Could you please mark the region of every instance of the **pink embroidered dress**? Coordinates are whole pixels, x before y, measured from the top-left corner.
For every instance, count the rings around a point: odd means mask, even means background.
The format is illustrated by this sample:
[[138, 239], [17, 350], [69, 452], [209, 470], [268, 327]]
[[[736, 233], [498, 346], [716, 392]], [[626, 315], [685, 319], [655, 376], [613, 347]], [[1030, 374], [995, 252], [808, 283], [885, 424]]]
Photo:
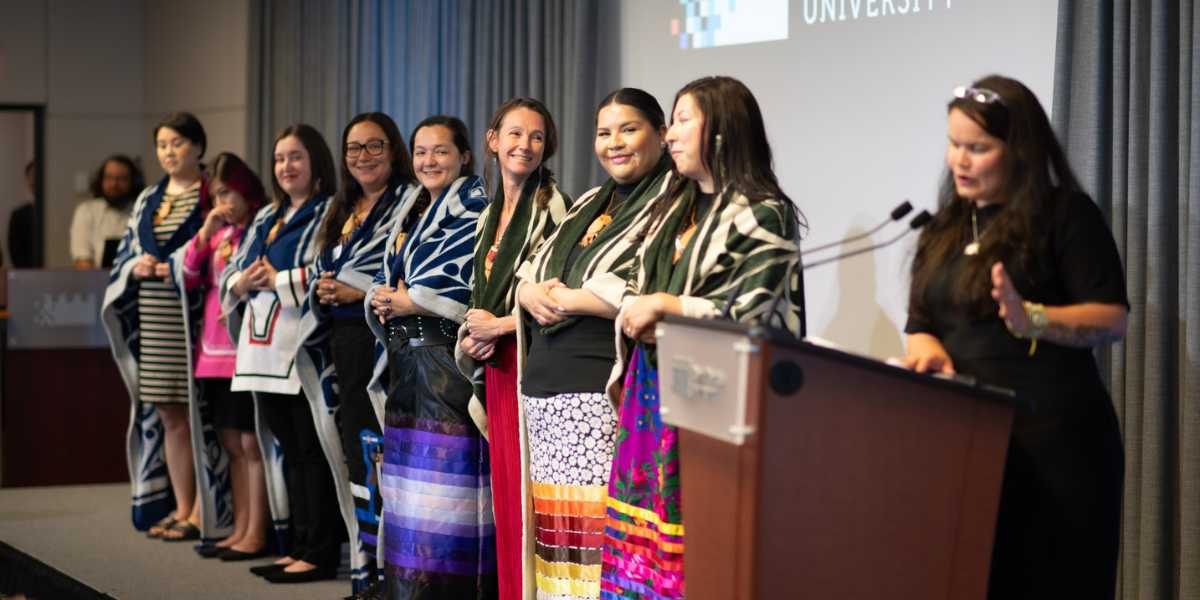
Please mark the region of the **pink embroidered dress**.
[[205, 243], [196, 235], [189, 244], [183, 260], [184, 284], [189, 289], [206, 286], [202, 331], [197, 344], [195, 376], [199, 378], [231, 378], [235, 372], [236, 354], [236, 345], [231, 339], [222, 316], [219, 295], [219, 279], [229, 261], [234, 254], [245, 230], [243, 225], [225, 225]]

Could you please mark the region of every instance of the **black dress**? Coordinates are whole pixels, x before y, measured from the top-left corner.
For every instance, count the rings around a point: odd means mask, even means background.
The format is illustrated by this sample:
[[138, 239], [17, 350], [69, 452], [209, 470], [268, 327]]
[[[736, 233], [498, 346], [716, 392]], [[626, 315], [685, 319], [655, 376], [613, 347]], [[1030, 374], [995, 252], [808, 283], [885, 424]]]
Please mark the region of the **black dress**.
[[[989, 598], [1112, 598], [1115, 588], [1123, 479], [1123, 447], [1114, 409], [1090, 349], [1070, 348], [1040, 340], [1034, 356], [1029, 356], [1030, 341], [1014, 338], [996, 312], [973, 318], [967, 309], [951, 301], [950, 287], [958, 271], [974, 258], [962, 254], [943, 267], [910, 309], [906, 333], [929, 333], [941, 340], [959, 373], [1013, 389], [1027, 403], [1017, 410], [1004, 476], [989, 586]], [[1028, 301], [1057, 306], [1091, 302], [1128, 305], [1121, 261], [1111, 234], [1098, 208], [1084, 195], [1059, 196], [1049, 213], [1049, 242], [1035, 269], [1025, 269], [1016, 258], [1003, 261], [1017, 291]], [[977, 212], [985, 245], [987, 225], [1004, 207], [990, 206]]]

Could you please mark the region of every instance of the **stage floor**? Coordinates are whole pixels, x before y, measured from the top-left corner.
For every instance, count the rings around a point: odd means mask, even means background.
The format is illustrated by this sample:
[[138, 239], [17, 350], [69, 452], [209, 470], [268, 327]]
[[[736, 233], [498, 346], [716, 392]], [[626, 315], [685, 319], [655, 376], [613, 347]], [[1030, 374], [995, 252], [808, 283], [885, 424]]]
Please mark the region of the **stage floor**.
[[121, 599], [150, 598], [294, 598], [340, 598], [350, 594], [349, 580], [283, 585], [271, 584], [249, 573], [247, 567], [268, 563], [275, 559], [229, 563], [199, 558], [192, 549], [193, 543], [168, 543], [148, 539], [130, 525], [129, 484], [0, 489], [0, 541], [100, 592]]

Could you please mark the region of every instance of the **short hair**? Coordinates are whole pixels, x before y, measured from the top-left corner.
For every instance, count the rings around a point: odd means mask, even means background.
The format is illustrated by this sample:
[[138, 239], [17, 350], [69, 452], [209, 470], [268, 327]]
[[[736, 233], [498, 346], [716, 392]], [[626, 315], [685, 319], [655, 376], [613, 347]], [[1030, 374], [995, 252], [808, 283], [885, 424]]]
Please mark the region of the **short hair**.
[[109, 162], [114, 162], [119, 163], [126, 167], [130, 174], [130, 193], [135, 194], [141, 191], [145, 186], [144, 175], [135, 162], [129, 156], [122, 154], [113, 154], [102, 161], [94, 173], [89, 188], [93, 197], [103, 197], [102, 182], [105, 168]]
[[171, 129], [201, 148], [200, 157], [204, 157], [207, 142], [204, 128], [198, 119], [192, 113], [180, 111], [169, 114], [156, 124], [152, 134], [152, 142], [157, 141], [157, 134], [163, 127]]

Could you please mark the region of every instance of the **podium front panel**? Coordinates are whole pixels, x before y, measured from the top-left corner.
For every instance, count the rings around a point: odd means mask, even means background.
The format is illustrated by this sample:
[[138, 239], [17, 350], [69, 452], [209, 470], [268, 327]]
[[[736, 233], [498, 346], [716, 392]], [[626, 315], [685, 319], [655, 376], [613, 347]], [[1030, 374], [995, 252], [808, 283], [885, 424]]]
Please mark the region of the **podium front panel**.
[[759, 346], [746, 338], [741, 332], [698, 328], [666, 323], [658, 324], [656, 334], [659, 351], [660, 411], [664, 423], [706, 435], [712, 438], [740, 446], [753, 429], [747, 422], [747, 378], [749, 367], [749, 355], [758, 351]]

